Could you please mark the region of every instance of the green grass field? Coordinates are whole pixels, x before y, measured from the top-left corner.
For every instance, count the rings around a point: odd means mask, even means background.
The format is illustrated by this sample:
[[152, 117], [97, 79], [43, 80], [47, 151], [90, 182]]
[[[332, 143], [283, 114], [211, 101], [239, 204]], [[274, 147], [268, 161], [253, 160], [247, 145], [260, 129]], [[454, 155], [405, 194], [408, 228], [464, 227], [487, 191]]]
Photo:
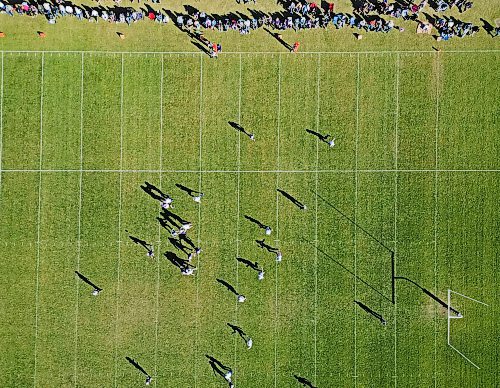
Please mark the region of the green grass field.
[[[225, 387], [223, 379], [214, 377], [204, 354], [211, 354], [232, 367], [237, 387], [295, 387], [294, 373], [306, 377], [319, 387], [496, 387], [499, 383], [498, 364], [499, 296], [497, 258], [499, 251], [498, 191], [500, 187], [498, 117], [499, 51], [461, 53], [285, 54], [227, 54], [214, 61], [198, 53], [175, 54], [1, 53], [0, 147], [0, 291], [0, 387], [138, 387], [145, 379], [124, 358], [133, 357], [152, 375], [155, 387]], [[190, 234], [203, 248], [196, 277], [183, 277], [160, 253], [174, 249], [156, 221], [160, 206], [139, 188], [147, 180], [175, 197], [175, 211], [194, 224]], [[450, 320], [451, 344], [481, 368], [477, 369], [447, 344], [447, 311], [407, 281], [396, 280], [396, 305], [391, 304], [391, 256], [374, 238], [395, 252], [395, 275], [407, 277], [446, 301], [448, 288], [488, 304], [482, 305], [452, 293], [452, 303], [465, 317]], [[281, 248], [284, 260], [277, 265], [272, 255], [258, 248], [254, 240], [266, 235], [243, 217], [253, 216], [275, 229], [266, 241]], [[155, 243], [156, 261], [129, 240], [126, 231]], [[266, 271], [265, 279], [258, 283], [256, 273], [236, 262], [237, 255], [260, 262]], [[254, 340], [251, 351], [231, 333], [225, 322], [238, 323]], [[214, 281], [222, 276], [248, 297], [243, 305]], [[97, 298], [73, 274], [77, 268], [104, 289]], [[177, 182], [206, 193], [200, 206], [174, 186]], [[385, 327], [354, 304], [355, 298], [382, 314], [388, 323]], [[306, 132], [306, 128], [336, 136], [333, 150]], [[276, 193], [282, 188], [309, 206], [304, 212]], [[238, 122], [257, 136], [254, 143], [230, 127], [228, 121]]]

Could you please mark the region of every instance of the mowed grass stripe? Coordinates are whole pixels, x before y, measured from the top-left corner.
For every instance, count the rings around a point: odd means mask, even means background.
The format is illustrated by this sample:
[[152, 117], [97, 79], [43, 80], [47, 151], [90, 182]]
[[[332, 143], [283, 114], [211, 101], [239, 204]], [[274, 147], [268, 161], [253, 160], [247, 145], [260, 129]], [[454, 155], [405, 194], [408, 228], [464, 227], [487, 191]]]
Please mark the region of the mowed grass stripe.
[[394, 63], [397, 55], [383, 54], [381, 55], [360, 55], [360, 85], [359, 108], [359, 130], [358, 169], [381, 169], [394, 168], [394, 147], [395, 137], [394, 126], [395, 118], [394, 114], [396, 101], [395, 96], [395, 84], [396, 80]]
[[318, 386], [342, 386], [349, 387], [354, 386], [354, 354], [353, 350], [354, 338], [354, 329], [353, 290], [355, 278], [354, 273], [354, 226], [333, 208], [333, 206], [352, 216], [354, 212], [354, 197], [355, 187], [354, 174], [339, 175], [335, 174], [321, 174], [318, 178], [318, 191], [321, 196], [318, 200], [318, 335], [317, 339], [318, 357]]
[[[121, 255], [120, 267], [118, 303], [117, 342], [117, 386], [130, 386], [142, 384], [145, 377], [125, 360], [126, 356], [133, 358], [153, 377], [154, 371], [154, 358], [156, 319], [156, 296], [157, 260], [164, 261], [161, 256], [152, 259], [146, 256], [146, 250], [129, 239], [126, 230], [132, 235], [154, 245], [157, 241], [158, 235], [158, 226], [156, 218], [158, 214], [158, 203], [150, 198], [139, 186], [147, 181], [157, 185], [157, 174], [146, 174], [127, 174], [122, 176], [122, 204], [121, 231], [122, 241], [120, 245]], [[128, 115], [126, 110], [123, 115]]]
[[434, 70], [435, 66], [436, 56], [428, 54], [420, 54], [418, 55], [400, 55], [400, 85], [399, 102], [398, 147], [399, 151], [398, 164], [399, 169], [435, 169], [435, 137], [436, 89], [436, 74]]
[[316, 143], [314, 137], [306, 133], [306, 129], [311, 129], [315, 128], [316, 109], [317, 55], [305, 56], [283, 56], [281, 69], [282, 79], [281, 129], [280, 144], [280, 167], [285, 170], [290, 169], [299, 170], [303, 169], [314, 170], [316, 163]]
[[314, 298], [315, 272], [314, 262], [315, 256], [314, 239], [315, 235], [314, 224], [315, 220], [314, 203], [314, 195], [311, 190], [315, 184], [315, 173], [305, 174], [280, 174], [280, 187], [295, 197], [307, 206], [307, 210], [301, 210], [280, 194], [279, 201], [279, 210], [280, 246], [283, 253], [283, 260], [279, 266], [279, 282], [278, 287], [279, 297], [278, 328], [278, 387], [287, 387], [294, 381], [293, 374], [303, 376], [311, 380], [314, 378]]
[[239, 81], [239, 56], [222, 56], [216, 61], [208, 61], [204, 59], [203, 70], [203, 115], [204, 119], [203, 140], [204, 169], [213, 169], [217, 170], [228, 169], [238, 171], [237, 159], [238, 151], [238, 131], [229, 125], [229, 121], [238, 122]]
[[44, 154], [42, 168], [80, 169], [80, 115], [81, 73], [81, 56], [76, 54], [72, 55], [45, 54], [44, 59], [44, 114], [43, 118], [44, 134], [43, 140]]
[[318, 170], [354, 170], [355, 164], [356, 97], [357, 57], [352, 55], [321, 55], [322, 65], [320, 71], [320, 108], [318, 129], [320, 133], [332, 135], [335, 139], [336, 145], [334, 149], [330, 149], [327, 143], [319, 143], [319, 159]]
[[250, 141], [244, 135], [241, 140], [241, 153], [240, 170], [266, 170], [276, 168], [275, 161], [277, 157], [277, 140], [276, 131], [278, 115], [277, 111], [278, 87], [278, 55], [269, 56], [251, 55], [242, 55], [243, 64], [242, 79], [241, 114], [241, 124], [249, 132], [255, 134], [255, 142]]
[[199, 135], [200, 85], [200, 55], [188, 55], [184, 56], [164, 55], [164, 62], [163, 125], [164, 130], [163, 139], [163, 168], [167, 170], [190, 170], [199, 171]]
[[[41, 54], [22, 55], [18, 54], [4, 54], [4, 83], [3, 106], [2, 168], [39, 168], [40, 115]], [[18, 82], [30, 73], [30, 82]], [[20, 101], [24, 102], [21, 110], [19, 106]]]
[[[263, 268], [265, 273], [262, 281], [258, 280], [256, 271], [241, 265], [239, 271], [239, 283], [245, 290], [248, 300], [238, 308], [238, 324], [253, 341], [252, 349], [247, 350], [245, 342], [239, 337], [235, 338], [237, 349], [238, 383], [244, 386], [272, 386], [274, 370], [275, 314], [275, 290], [276, 286], [275, 269], [275, 255], [259, 248], [254, 240], [266, 238], [266, 242], [271, 245], [275, 245], [276, 231], [274, 227], [276, 215], [275, 186], [275, 177], [271, 175], [253, 174], [246, 174], [241, 176], [240, 186], [240, 256], [248, 260], [255, 261]], [[273, 228], [272, 234], [268, 236], [258, 226], [244, 218], [246, 214]], [[222, 329], [228, 335], [232, 332], [227, 326]]]
[[[195, 379], [194, 372], [194, 364], [204, 362], [202, 354], [196, 354], [195, 346], [197, 310], [196, 297], [196, 278], [191, 276], [181, 276], [179, 269], [172, 265], [165, 257], [161, 256], [157, 258], [160, 262], [160, 273], [158, 331], [158, 363], [157, 370], [159, 386], [193, 387]], [[197, 188], [198, 176], [194, 174], [163, 174], [161, 185], [163, 190], [174, 198], [174, 212], [193, 224], [193, 228], [187, 234], [196, 245], [199, 230], [202, 226], [198, 222], [198, 205], [185, 193], [174, 187], [176, 183], [192, 188]], [[185, 260], [188, 256], [176, 249], [169, 241], [170, 232], [162, 228], [161, 232], [162, 240], [162, 252], [172, 252]], [[202, 239], [202, 252], [199, 261], [204, 262], [206, 251], [210, 252], [210, 248], [205, 246]], [[196, 257], [191, 264], [196, 265]], [[154, 201], [148, 197], [148, 202]]]
[[[357, 250], [357, 275], [362, 281], [358, 279], [356, 299], [383, 316], [388, 325], [383, 326], [380, 321], [356, 306], [358, 310], [357, 325], [357, 345], [359, 350], [357, 354], [357, 366], [358, 384], [363, 385], [369, 385], [375, 375], [380, 384], [386, 386], [393, 385], [394, 365], [394, 310], [391, 301], [391, 253], [379, 243], [375, 239], [388, 246], [393, 246], [394, 232], [394, 173], [380, 174], [366, 174], [358, 173], [358, 208], [356, 216], [356, 222], [358, 226], [356, 233]], [[373, 237], [369, 235], [361, 229], [368, 231]], [[377, 353], [377, 357], [372, 356]]]
[[123, 125], [124, 137], [123, 169], [153, 169], [158, 168], [158, 164], [160, 148], [159, 139], [160, 84], [161, 70], [161, 56], [147, 56], [143, 57], [131, 55], [124, 55], [124, 121]]
[[[203, 177], [203, 190], [205, 194], [202, 213], [202, 230], [201, 239], [204, 251], [200, 259], [199, 286], [199, 315], [198, 324], [199, 338], [196, 357], [199, 357], [198, 386], [209, 387], [221, 385], [221, 377], [215, 377], [204, 355], [209, 354], [231, 367], [233, 362], [234, 342], [227, 329], [226, 323], [234, 320], [234, 305], [236, 296], [215, 281], [220, 278], [235, 286], [236, 281], [234, 268], [235, 256], [235, 241], [234, 237], [237, 209], [237, 182], [236, 175], [227, 176], [223, 174], [211, 174]], [[238, 292], [246, 296], [248, 300], [242, 304], [240, 309], [251, 309], [254, 302], [252, 288], [248, 285], [240, 282]], [[235, 369], [233, 373], [237, 374], [239, 370]]]
[[89, 91], [86, 95], [83, 108], [84, 112], [84, 168], [95, 169], [120, 169], [120, 94], [121, 56], [109, 55], [96, 55], [92, 54], [85, 57], [84, 72], [84, 89]]
[[38, 190], [38, 174], [28, 173], [21, 173], [13, 175], [5, 175], [2, 179], [0, 198], [0, 214], [2, 218], [0, 225], [0, 233], [2, 244], [1, 250], [4, 258], [0, 263], [1, 274], [0, 285], [2, 290], [0, 324], [2, 331], [0, 338], [0, 345], [6, 355], [0, 359], [0, 386], [11, 387], [22, 385], [29, 386], [33, 385], [34, 353], [34, 342], [35, 338], [33, 319], [35, 312], [35, 270], [34, 259], [36, 255], [36, 225]]
[[115, 353], [116, 288], [117, 284], [117, 233], [119, 198], [118, 192], [119, 180], [119, 174], [106, 174], [84, 173], [82, 182], [83, 186], [81, 216], [81, 247], [80, 272], [86, 276], [104, 290], [97, 298], [91, 295], [92, 288], [84, 284], [80, 284], [80, 297], [78, 331], [78, 381], [81, 386], [103, 385], [112, 386], [114, 381]]
[[[126, 356], [136, 359], [150, 375], [154, 375], [155, 362], [154, 357], [156, 322], [156, 287], [157, 267], [156, 259], [147, 258], [145, 249], [129, 241], [127, 232], [154, 245], [158, 239], [158, 224], [156, 218], [158, 214], [158, 206], [139, 186], [147, 181], [158, 185], [157, 174], [146, 173], [122, 175], [122, 213], [121, 222], [120, 267], [118, 303], [117, 342], [117, 366], [119, 371], [117, 381], [118, 386], [133, 384], [146, 378], [125, 361]], [[160, 131], [158, 123], [160, 107], [160, 86], [161, 56], [150, 56], [143, 58], [124, 56], [123, 71], [123, 166], [143, 166], [147, 168], [158, 168]], [[126, 305], [120, 302], [126, 300]]]
[[74, 359], [74, 332], [75, 310], [73, 301], [75, 293], [74, 266], [77, 250], [78, 206], [79, 176], [74, 174], [66, 174], [62, 176], [47, 174], [43, 179], [43, 183], [41, 195], [41, 215], [39, 283], [39, 317], [37, 359], [37, 385], [42, 387], [54, 384], [66, 386], [73, 384], [74, 364], [68, 361]]
[[[432, 291], [434, 284], [434, 173], [416, 174], [398, 172], [398, 212], [397, 219], [398, 231], [397, 262], [396, 275], [407, 277], [423, 287]], [[434, 310], [441, 308], [418, 288], [404, 280], [396, 280], [397, 304], [397, 347], [398, 382], [401, 384], [433, 386], [434, 382], [433, 377], [434, 331]], [[420, 370], [428, 370], [426, 374], [419, 373]], [[441, 313], [438, 318], [443, 318]]]

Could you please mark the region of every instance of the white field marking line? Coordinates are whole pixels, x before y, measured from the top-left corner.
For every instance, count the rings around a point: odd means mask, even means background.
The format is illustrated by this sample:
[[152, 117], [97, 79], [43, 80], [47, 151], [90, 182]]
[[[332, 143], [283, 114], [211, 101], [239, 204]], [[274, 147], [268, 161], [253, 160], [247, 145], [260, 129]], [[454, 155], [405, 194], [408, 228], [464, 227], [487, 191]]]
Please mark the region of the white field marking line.
[[450, 320], [453, 319], [462, 318], [460, 317], [450, 315], [451, 301], [451, 293], [453, 293], [483, 305], [488, 306], [486, 303], [480, 301], [449, 289], [448, 288], [447, 297], [447, 334], [447, 344], [458, 353], [471, 364], [478, 369], [481, 368], [473, 362], [461, 352], [451, 344], [450, 339]]
[[[440, 83], [440, 76], [439, 55], [436, 58], [436, 107], [435, 140], [435, 170], [434, 175], [435, 197], [434, 222], [434, 293], [438, 292], [437, 291], [437, 230], [438, 206], [438, 175], [437, 171], [438, 167], [438, 146], [439, 124], [439, 115]], [[435, 305], [434, 310], [434, 383], [434, 387], [437, 388], [437, 308]]]
[[[315, 194], [315, 241], [316, 243], [314, 260], [315, 276], [314, 311], [314, 382], [317, 383], [317, 317], [318, 295], [318, 251], [317, 247], [318, 243], [318, 196]], [[321, 58], [321, 54], [318, 54], [317, 65], [317, 98], [316, 121], [316, 131], [319, 132], [320, 110], [320, 78]], [[318, 175], [317, 171], [319, 167], [319, 137], [316, 140], [316, 163], [315, 186], [315, 193], [318, 194]]]
[[[237, 148], [237, 208], [236, 231], [236, 257], [239, 257], [239, 245], [240, 241], [239, 239], [240, 233], [239, 229], [240, 219], [240, 177], [241, 155], [241, 131], [238, 131]], [[242, 87], [242, 57], [243, 56], [239, 55], [239, 86], [238, 91], [238, 124], [241, 125], [241, 109]], [[234, 341], [234, 349], [233, 368], [237, 369], [236, 368], [237, 356], [237, 346], [238, 336], [235, 336]], [[239, 293], [239, 263], [236, 259], [236, 288]], [[235, 301], [235, 324], [238, 324], [238, 301]]]
[[[358, 188], [358, 174], [357, 170], [358, 164], [358, 146], [359, 124], [359, 100], [360, 78], [360, 56], [358, 53], [357, 58], [357, 66], [356, 89], [356, 116], [355, 151], [355, 196], [354, 200], [355, 202], [353, 220], [354, 218], [354, 271], [355, 275], [354, 284], [354, 298], [357, 299], [357, 228], [356, 224], [357, 212]], [[356, 305], [354, 305], [354, 376], [355, 388], [357, 385], [357, 312]]]
[[177, 173], [222, 173], [234, 174], [241, 173], [269, 173], [273, 174], [282, 173], [370, 173], [433, 173], [437, 172], [442, 173], [499, 173], [500, 169], [396, 169], [333, 169], [311, 170], [221, 170], [169, 170], [147, 169], [58, 169], [0, 169], [0, 173], [36, 173], [40, 172], [45, 173], [81, 173], [79, 172], [89, 173]]
[[[399, 115], [399, 89], [400, 67], [400, 55], [397, 53], [396, 66], [396, 101], [395, 124], [395, 167], [396, 171], [394, 175], [395, 203], [394, 201], [394, 274], [396, 270], [397, 244], [397, 233], [398, 199], [398, 137]], [[397, 387], [397, 303], [395, 289], [394, 294], [394, 387]]]
[[[156, 302], [155, 325], [155, 335], [154, 376], [154, 385], [157, 386], [157, 369], [158, 351], [158, 347], [159, 303], [160, 268], [161, 246], [161, 226], [158, 222], [157, 259], [157, 268], [156, 291]], [[162, 189], [162, 173], [163, 165], [162, 161], [163, 157], [163, 93], [164, 71], [164, 59], [162, 54], [161, 57], [161, 68], [160, 91], [160, 140], [159, 138], [160, 146], [159, 177], [159, 188]], [[161, 215], [161, 209], [157, 214]]]
[[[453, 318], [459, 318], [455, 316], [452, 317], [450, 314], [451, 296], [451, 294], [452, 290], [448, 289], [447, 292], [447, 344], [475, 367], [478, 369], [480, 369], [479, 367], [451, 344], [450, 341], [450, 319]], [[464, 295], [457, 293], [455, 293], [482, 304], [484, 304], [484, 303], [468, 297]]]
[[450, 344], [448, 345], [458, 353], [465, 359], [475, 367], [478, 369], [480, 369], [480, 367], [478, 366], [473, 362], [457, 349], [452, 345]]
[[[200, 55], [200, 86], [199, 97], [200, 101], [199, 106], [199, 170], [195, 172], [199, 173], [198, 192], [202, 192], [202, 139], [203, 117], [203, 55]], [[200, 265], [200, 255], [197, 255], [197, 261], [196, 292], [195, 330], [196, 333], [195, 338], [195, 352], [194, 383], [195, 388], [197, 387], [198, 348], [199, 336], [199, 323], [198, 319], [199, 309], [199, 287]], [[198, 205], [198, 231], [197, 235], [198, 247], [201, 247], [201, 202]]]
[[0, 96], [0, 187], [1, 189], [2, 177], [2, 160], [3, 138], [3, 106], [4, 84], [4, 54], [2, 51], [1, 60], [1, 65]]
[[[75, 326], [74, 363], [74, 386], [77, 386], [78, 343], [78, 325], [79, 303], [79, 288], [80, 280], [76, 278], [76, 289]], [[82, 52], [81, 59], [81, 75], [80, 108], [80, 169], [83, 170], [83, 107], [84, 85], [84, 55]], [[80, 170], [79, 179], [79, 191], [77, 239], [77, 259], [76, 266], [78, 272], [80, 269], [81, 245], [81, 218], [82, 194], [83, 172]]]
[[[340, 55], [345, 54], [362, 54], [366, 55], [371, 54], [393, 54], [397, 53], [404, 54], [416, 54], [429, 53], [437, 55], [440, 54], [434, 50], [396, 50], [392, 51], [388, 50], [381, 50], [379, 51], [304, 51], [292, 54], [287, 51], [232, 51], [224, 52], [223, 55], [238, 55], [242, 54], [251, 55], [280, 55], [284, 54], [293, 55], [330, 54], [336, 54]], [[135, 52], [125, 51], [94, 51], [90, 50], [86, 51], [74, 51], [70, 50], [66, 51], [48, 50], [2, 50], [1, 52], [10, 54], [17, 53], [24, 53], [29, 54], [44, 53], [51, 54], [55, 53], [68, 54], [92, 54], [115, 55], [125, 54], [128, 55], [167, 55], [171, 54], [184, 55], [203, 55], [203, 53], [196, 51], [139, 51]], [[481, 49], [479, 50], [446, 50], [446, 53], [470, 54], [487, 53], [498, 53], [500, 50], [495, 49], [487, 50]]]
[[449, 292], [453, 293], [470, 300], [483, 305], [488, 306], [490, 306], [489, 305], [483, 302], [473, 298], [467, 296], [458, 292], [454, 291], [450, 289], [449, 288]]
[[[37, 351], [38, 349], [37, 344], [38, 340], [39, 302], [39, 274], [40, 252], [40, 233], [41, 211], [41, 196], [42, 174], [43, 173], [39, 172], [38, 193], [37, 227], [37, 242], [36, 265], [36, 282], [35, 305], [35, 333], [34, 356], [34, 388], [37, 384]], [[41, 93], [40, 100], [40, 128], [39, 151], [39, 168], [42, 169], [43, 145], [43, 97], [44, 87], [43, 89], [44, 81], [44, 55], [42, 52], [41, 61], [41, 85], [40, 89]]]
[[[122, 202], [122, 174], [120, 171], [119, 178], [119, 201], [118, 224], [118, 249], [117, 272], [117, 280], [115, 304], [116, 309], [115, 311], [116, 315], [115, 324], [115, 364], [114, 387], [117, 388], [118, 362], [118, 345], [117, 341], [118, 337], [118, 320], [119, 306], [118, 302], [120, 281], [121, 248], [121, 224]], [[124, 75], [124, 56], [122, 53], [121, 58], [121, 85], [120, 108], [120, 170], [122, 169], [123, 161], [123, 93], [124, 85], [123, 87]]]
[[[281, 103], [281, 67], [282, 55], [279, 53], [278, 70], [278, 101], [277, 124], [277, 159], [276, 182], [276, 190], [279, 186], [280, 153], [280, 125]], [[275, 303], [274, 348], [274, 387], [277, 388], [277, 343], [278, 335], [277, 337], [278, 329], [278, 262], [275, 262]], [[276, 192], [276, 237], [275, 244], [279, 243], [279, 198], [277, 190]]]

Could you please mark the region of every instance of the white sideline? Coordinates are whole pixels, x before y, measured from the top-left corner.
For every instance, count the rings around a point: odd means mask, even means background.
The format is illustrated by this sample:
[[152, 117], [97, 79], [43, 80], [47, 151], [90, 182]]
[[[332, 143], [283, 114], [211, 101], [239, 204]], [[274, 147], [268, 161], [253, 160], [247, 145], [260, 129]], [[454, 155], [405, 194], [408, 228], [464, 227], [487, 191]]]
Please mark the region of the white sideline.
[[269, 173], [273, 174], [282, 173], [344, 173], [350, 174], [357, 173], [436, 173], [499, 173], [500, 169], [396, 169], [333, 169], [311, 170], [221, 170], [169, 170], [147, 169], [58, 169], [0, 169], [0, 173], [78, 173], [82, 172], [87, 173], [173, 173], [192, 173], [199, 174], [200, 172], [206, 174], [210, 173], [221, 174], [226, 173], [230, 174], [247, 173]]
[[[254, 55], [300, 55], [323, 54], [333, 54], [337, 55], [348, 54], [358, 55], [361, 54], [365, 55], [376, 54], [414, 54], [431, 53], [436, 55], [440, 54], [434, 50], [378, 50], [372, 51], [304, 51], [292, 54], [287, 51], [231, 51], [223, 52], [222, 55], [239, 55], [243, 54]], [[135, 52], [129, 51], [122, 51], [76, 50], [1, 50], [2, 53], [13, 54], [34, 54], [39, 53], [56, 54], [97, 54], [120, 55], [124, 54], [129, 55], [167, 55], [171, 54], [182, 55], [199, 55], [203, 57], [204, 53], [200, 51], [139, 51]], [[483, 49], [477, 50], [449, 50], [443, 51], [443, 53], [460, 54], [498, 53], [500, 50], [494, 49], [487, 50]]]

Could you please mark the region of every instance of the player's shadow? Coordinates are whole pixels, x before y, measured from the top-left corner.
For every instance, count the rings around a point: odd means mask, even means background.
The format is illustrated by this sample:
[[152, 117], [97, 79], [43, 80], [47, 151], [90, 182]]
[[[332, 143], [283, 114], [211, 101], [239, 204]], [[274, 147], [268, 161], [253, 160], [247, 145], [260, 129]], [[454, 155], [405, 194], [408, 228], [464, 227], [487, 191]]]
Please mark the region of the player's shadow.
[[483, 22], [483, 28], [489, 35], [493, 36], [494, 27], [488, 22], [485, 19], [481, 18], [480, 17], [480, 21]]
[[251, 268], [255, 270], [259, 270], [258, 263], [259, 262], [253, 262], [247, 259], [241, 257], [237, 257], [236, 260], [241, 263], [245, 265], [247, 267]]
[[287, 199], [301, 210], [305, 210], [307, 207], [301, 202], [287, 192], [281, 189], [277, 189], [277, 190], [281, 195]]
[[150, 375], [144, 370], [142, 366], [133, 359], [127, 356], [126, 355], [126, 360], [130, 363], [137, 369], [145, 375], [148, 376]]
[[259, 228], [264, 229], [266, 228], [266, 225], [265, 225], [258, 220], [250, 216], [246, 215], [244, 215], [244, 218], [253, 223], [257, 225]]
[[231, 292], [235, 294], [236, 295], [238, 295], [238, 293], [234, 287], [230, 284], [224, 280], [219, 278], [217, 278], [216, 281], [221, 284]]
[[192, 197], [199, 193], [201, 193], [200, 192], [189, 188], [181, 184], [177, 183], [174, 185], [179, 188], [181, 190], [188, 194], [188, 195]]
[[162, 201], [165, 197], [166, 199], [166, 194], [162, 192], [159, 188], [152, 184], [146, 181], [144, 184], [140, 186], [142, 190], [152, 197], [154, 199]]
[[265, 239], [261, 239], [263, 240], [255, 240], [255, 241], [259, 247], [260, 248], [265, 249], [269, 252], [272, 253], [276, 253], [278, 252], [278, 248], [273, 247], [265, 243]]
[[305, 378], [294, 374], [293, 377], [300, 383], [305, 387], [310, 388], [316, 388], [309, 380]]
[[263, 29], [267, 32], [274, 38], [289, 51], [293, 50], [292, 49], [292, 46], [283, 40], [281, 34], [277, 33], [275, 33], [266, 28]]

